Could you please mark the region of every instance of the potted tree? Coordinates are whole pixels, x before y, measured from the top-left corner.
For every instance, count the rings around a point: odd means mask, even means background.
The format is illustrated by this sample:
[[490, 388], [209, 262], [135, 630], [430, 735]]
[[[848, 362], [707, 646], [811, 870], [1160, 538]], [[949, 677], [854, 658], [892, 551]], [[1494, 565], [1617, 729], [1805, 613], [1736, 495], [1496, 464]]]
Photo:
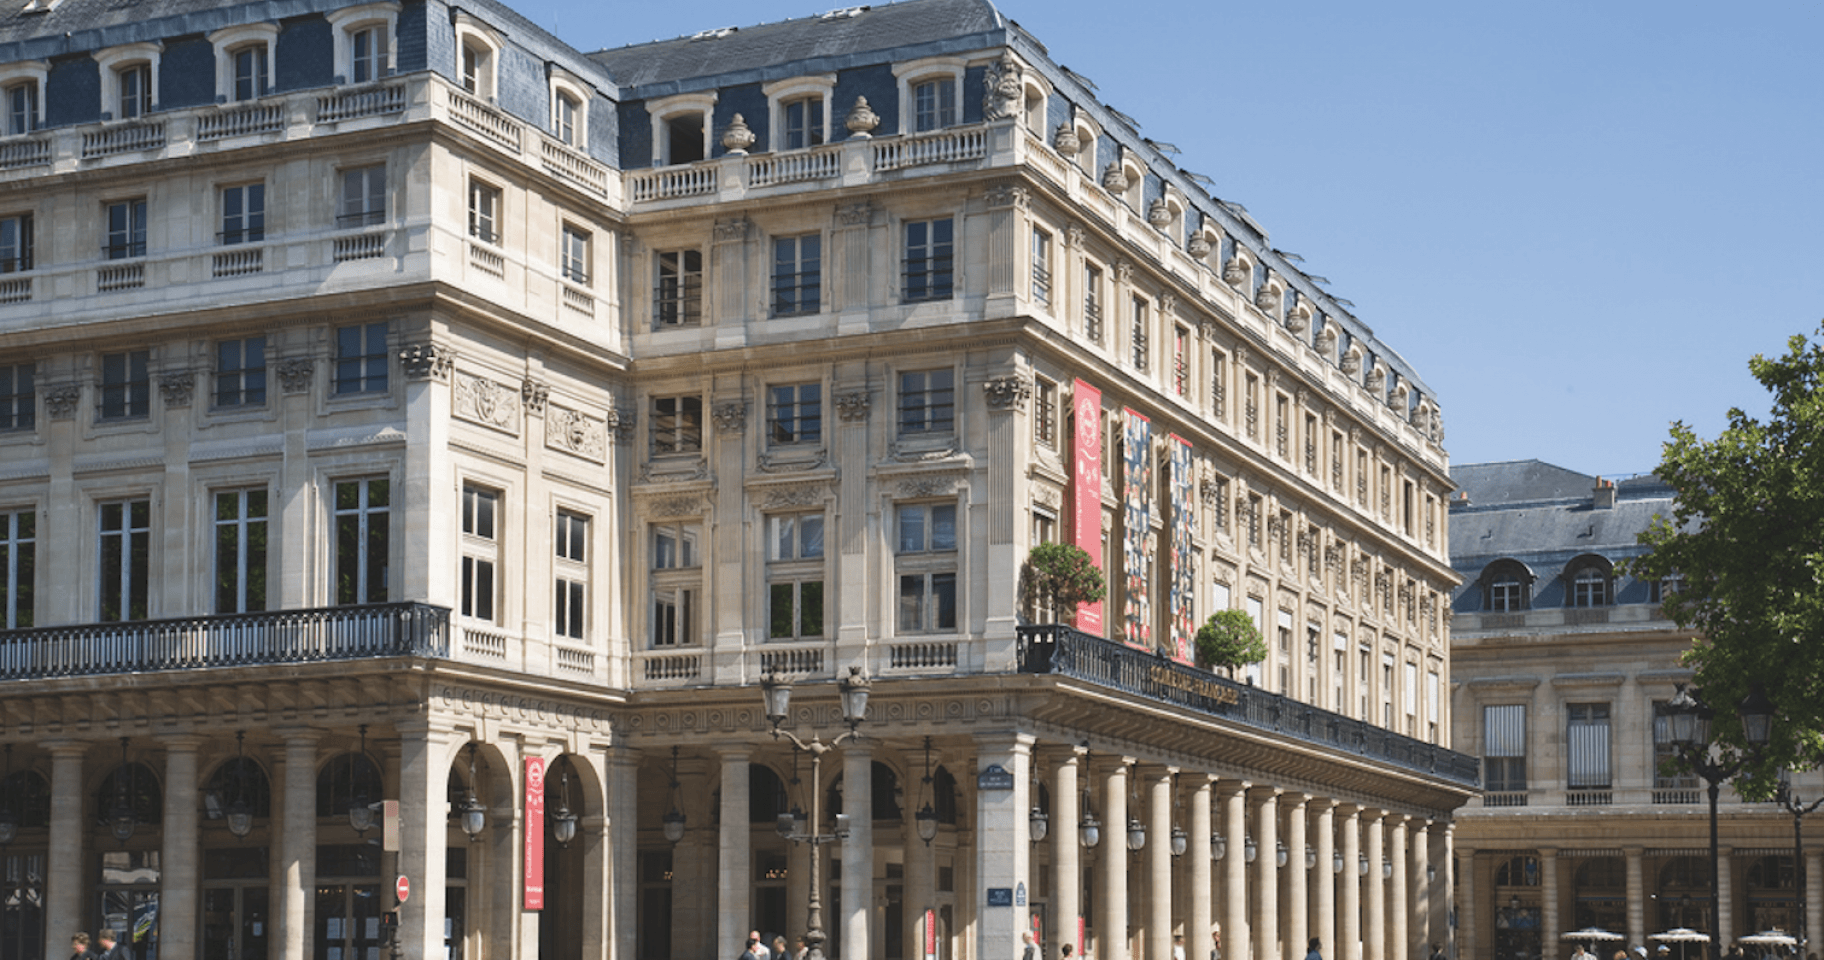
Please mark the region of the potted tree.
[[1214, 612], [1197, 632], [1194, 639], [1198, 663], [1207, 669], [1226, 668], [1232, 677], [1235, 668], [1265, 660], [1268, 651], [1265, 642], [1250, 616], [1240, 610], [1229, 609]]
[[1043, 543], [1032, 548], [1022, 568], [1023, 601], [1036, 620], [1045, 615], [1061, 619], [1072, 615], [1077, 604], [1098, 602], [1106, 596], [1106, 583], [1103, 575], [1085, 550], [1074, 545], [1061, 543]]

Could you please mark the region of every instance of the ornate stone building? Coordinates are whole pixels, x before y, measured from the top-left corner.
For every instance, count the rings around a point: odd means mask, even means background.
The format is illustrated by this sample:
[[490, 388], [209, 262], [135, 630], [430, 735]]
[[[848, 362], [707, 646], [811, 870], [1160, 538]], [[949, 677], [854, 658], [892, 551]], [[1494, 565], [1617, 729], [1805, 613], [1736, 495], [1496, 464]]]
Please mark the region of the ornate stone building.
[[[0, 834], [6, 835], [0, 957], [56, 956], [74, 929], [126, 928], [141, 958], [378, 960], [395, 916], [404, 957], [686, 958], [733, 954], [747, 930], [803, 932], [816, 856], [831, 952], [848, 960], [1012, 957], [1023, 929], [1110, 960], [1167, 957], [1175, 933], [1200, 952], [1218, 922], [1229, 960], [1297, 957], [1315, 934], [1342, 960], [1402, 960], [1445, 935], [1452, 813], [1477, 789], [1473, 760], [1449, 750], [1445, 456], [1438, 407], [1414, 371], [1274, 246], [1242, 208], [1214, 198], [983, 0], [916, 0], [583, 55], [491, 0], [281, 0], [18, 0], [0, 26], [0, 573]], [[1060, 612], [1021, 602], [1020, 567], [1031, 544], [1066, 539], [1096, 554], [1113, 584], [1105, 603]], [[783, 731], [836, 737], [838, 680], [854, 671], [873, 684], [865, 720], [811, 780], [811, 766], [766, 720], [759, 680], [772, 674], [797, 688]], [[1191, 629], [1224, 606], [1249, 610], [1269, 640], [1269, 659], [1236, 679], [1190, 665]], [[841, 843], [806, 843], [795, 809], [843, 814]]]
[[[1660, 596], [1677, 585], [1643, 582], [1617, 572], [1616, 564], [1643, 551], [1636, 539], [1655, 515], [1672, 516], [1673, 491], [1652, 476], [1608, 481], [1533, 460], [1454, 467], [1460, 489], [1451, 506], [1452, 560], [1464, 582], [1454, 601], [1453, 656], [1454, 743], [1483, 757], [1483, 797], [1457, 814], [1459, 938], [1464, 955], [1520, 960], [1570, 950], [1560, 934], [1596, 925], [1650, 947], [1649, 935], [1682, 926], [1712, 932], [1707, 785], [1693, 776], [1667, 776], [1659, 766], [1673, 754], [1661, 710], [1691, 673], [1678, 659], [1692, 640], [1660, 613]], [[1744, 803], [1725, 786], [1720, 809], [1720, 937], [1724, 941], [1771, 928], [1818, 931], [1824, 896], [1818, 843], [1804, 847], [1804, 897], [1794, 871], [1793, 820], [1776, 805]], [[1792, 790], [1808, 801], [1824, 793], [1824, 778], [1814, 772], [1793, 776]]]

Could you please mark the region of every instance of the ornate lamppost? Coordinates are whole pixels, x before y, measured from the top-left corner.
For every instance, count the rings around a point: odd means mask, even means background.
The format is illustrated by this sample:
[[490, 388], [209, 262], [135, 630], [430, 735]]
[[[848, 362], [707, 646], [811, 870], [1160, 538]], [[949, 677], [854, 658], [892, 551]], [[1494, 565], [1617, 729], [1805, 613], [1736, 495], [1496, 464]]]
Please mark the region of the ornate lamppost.
[[[1679, 683], [1675, 696], [1666, 707], [1671, 744], [1677, 753], [1681, 763], [1705, 781], [1708, 789], [1710, 845], [1710, 877], [1709, 932], [1713, 938], [1720, 936], [1720, 855], [1718, 821], [1718, 804], [1721, 785], [1738, 774], [1749, 761], [1749, 755], [1730, 758], [1712, 757], [1711, 726], [1714, 710], [1695, 692]], [[1758, 683], [1737, 707], [1750, 751], [1757, 750], [1767, 742], [1773, 709]]]
[[[823, 756], [848, 740], [861, 738], [857, 727], [864, 718], [871, 682], [861, 675], [859, 667], [852, 667], [840, 685], [842, 714], [850, 729], [827, 742], [816, 736], [807, 741], [779, 727], [789, 713], [791, 685], [776, 674], [769, 674], [761, 680], [766, 715], [771, 723], [774, 739], [784, 736], [797, 750], [810, 754], [812, 763], [810, 827], [808, 835], [790, 837], [795, 842], [803, 841], [812, 844], [807, 925], [803, 938], [806, 948], [805, 960], [824, 960], [822, 946], [826, 938], [823, 926], [820, 890], [821, 882], [820, 858], [815, 847], [846, 839], [845, 817], [839, 818], [838, 829], [827, 835], [821, 833], [821, 813], [820, 764]], [[867, 789], [867, 784], [851, 785], [851, 789]]]

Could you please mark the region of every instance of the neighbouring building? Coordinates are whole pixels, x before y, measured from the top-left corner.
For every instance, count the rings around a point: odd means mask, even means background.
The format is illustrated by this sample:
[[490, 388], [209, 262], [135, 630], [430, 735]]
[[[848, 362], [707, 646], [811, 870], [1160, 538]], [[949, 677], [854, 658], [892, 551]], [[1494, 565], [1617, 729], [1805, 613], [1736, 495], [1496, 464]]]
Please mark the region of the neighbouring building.
[[[1692, 673], [1679, 659], [1693, 640], [1660, 612], [1660, 598], [1678, 584], [1638, 580], [1615, 568], [1646, 550], [1637, 541], [1655, 516], [1673, 517], [1673, 490], [1651, 475], [1613, 481], [1532, 460], [1453, 467], [1458, 489], [1451, 503], [1451, 559], [1464, 583], [1453, 600], [1452, 687], [1455, 745], [1483, 756], [1483, 796], [1456, 814], [1458, 940], [1464, 956], [1527, 960], [1570, 950], [1561, 934], [1594, 926], [1627, 936], [1627, 943], [1652, 946], [1649, 935], [1684, 926], [1709, 933], [1711, 886], [1707, 785], [1696, 777], [1662, 772], [1673, 752], [1662, 710]], [[1720, 809], [1720, 940], [1771, 929], [1818, 931], [1824, 894], [1819, 842], [1804, 847], [1802, 874], [1795, 871], [1793, 819], [1774, 803], [1745, 803], [1725, 786]], [[1815, 772], [1793, 775], [1792, 789], [1807, 800], [1824, 793], [1824, 778]]]
[[[1449, 750], [1445, 453], [1438, 405], [1416, 373], [1235, 206], [1213, 197], [986, 0], [909, 0], [584, 55], [494, 1], [8, 0], [0, 29], [0, 542], [0, 834], [8, 829], [0, 957], [59, 956], [72, 930], [129, 929], [139, 960], [379, 960], [396, 942], [404, 957], [665, 960], [735, 954], [748, 930], [801, 934], [816, 874], [831, 953], [848, 960], [1009, 958], [1025, 929], [1107, 959], [1165, 960], [1175, 933], [1199, 959], [1220, 922], [1227, 960], [1296, 959], [1316, 934], [1343, 960], [1403, 960], [1446, 937], [1452, 814], [1477, 791], [1474, 759]], [[1106, 602], [1058, 612], [1020, 598], [1028, 547], [1052, 539], [1083, 545], [1110, 575]], [[1269, 659], [1236, 678], [1190, 664], [1191, 632], [1215, 608], [1246, 609], [1268, 638]], [[840, 679], [871, 680], [865, 723], [819, 767], [774, 734], [761, 701], [766, 675], [796, 688], [785, 732], [836, 737]], [[808, 810], [845, 817], [842, 843], [803, 843]]]

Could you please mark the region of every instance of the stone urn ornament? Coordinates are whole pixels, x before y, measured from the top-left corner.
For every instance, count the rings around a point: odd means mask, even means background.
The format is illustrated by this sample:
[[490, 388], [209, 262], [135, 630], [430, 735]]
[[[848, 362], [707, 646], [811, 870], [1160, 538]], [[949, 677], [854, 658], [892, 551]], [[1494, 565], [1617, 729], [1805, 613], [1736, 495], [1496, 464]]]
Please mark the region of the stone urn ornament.
[[1103, 186], [1111, 192], [1118, 194], [1124, 193], [1129, 188], [1129, 183], [1121, 163], [1117, 161], [1110, 164], [1106, 169], [1102, 178]]
[[1073, 157], [1081, 150], [1081, 143], [1076, 133], [1073, 125], [1067, 122], [1059, 124], [1054, 133], [1054, 149], [1060, 155], [1067, 158]]
[[1188, 247], [1189, 255], [1198, 260], [1205, 260], [1212, 251], [1212, 245], [1206, 234], [1199, 232], [1191, 237]]
[[756, 141], [755, 136], [745, 122], [742, 114], [736, 113], [732, 118], [721, 139], [722, 146], [731, 154], [744, 155]]
[[1150, 204], [1147, 215], [1147, 220], [1150, 225], [1162, 231], [1169, 227], [1173, 219], [1171, 211], [1165, 200], [1161, 198], [1155, 200]]
[[870, 107], [864, 96], [858, 96], [854, 105], [847, 115], [845, 126], [854, 138], [869, 139], [881, 120]]

